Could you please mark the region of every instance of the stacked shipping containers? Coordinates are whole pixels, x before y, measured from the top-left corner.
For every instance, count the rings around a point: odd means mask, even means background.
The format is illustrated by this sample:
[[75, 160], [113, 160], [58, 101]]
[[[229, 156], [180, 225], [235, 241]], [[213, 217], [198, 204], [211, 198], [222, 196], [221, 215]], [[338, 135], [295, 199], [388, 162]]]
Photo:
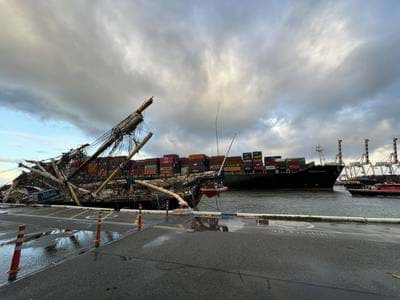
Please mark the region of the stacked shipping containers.
[[263, 167], [262, 152], [260, 151], [256, 151], [254, 152], [253, 153], [253, 169], [255, 173], [262, 173], [263, 171]]
[[304, 168], [305, 166], [305, 158], [287, 158], [286, 161], [286, 165], [287, 169], [293, 172], [293, 171], [297, 171]]
[[169, 155], [164, 155], [164, 157], [160, 158], [160, 175], [171, 176], [175, 174], [180, 173], [179, 160], [179, 156], [175, 154], [167, 154]]
[[179, 157], [179, 162], [181, 173], [180, 171], [181, 175], [188, 175], [189, 173], [189, 159], [185, 157], [181, 157], [180, 159]]
[[150, 159], [145, 159], [145, 163], [144, 174], [147, 176], [152, 176], [157, 175], [159, 174], [160, 166], [160, 159], [158, 158], [148, 158]]
[[209, 167], [209, 163], [208, 158], [205, 154], [192, 154], [194, 155], [189, 155], [189, 172], [192, 173], [199, 173], [203, 172], [208, 171]]
[[140, 177], [144, 176], [145, 166], [145, 161], [143, 160], [139, 160], [135, 161], [132, 161], [131, 165], [131, 169], [130, 174], [131, 175], [135, 177]]
[[280, 159], [275, 159], [275, 163], [277, 172], [280, 173], [286, 173], [287, 170], [286, 163], [285, 159], [279, 158]]
[[[192, 173], [198, 173], [210, 170], [219, 171], [225, 156], [213, 156], [209, 158], [204, 154], [197, 154], [191, 155], [187, 158], [181, 158], [176, 154], [168, 154], [160, 158], [151, 158], [143, 160], [131, 161], [125, 165], [124, 170], [118, 173], [117, 176], [126, 175], [130, 175], [136, 177], [157, 177], [157, 175], [166, 176], [166, 177], [180, 174], [185, 175]], [[262, 151], [256, 151], [252, 153], [250, 152], [243, 153], [243, 157], [237, 156], [227, 157], [224, 167], [224, 172], [229, 173], [236, 173], [240, 172], [253, 173], [260, 173], [265, 171], [267, 173], [280, 173], [295, 172], [305, 168], [305, 157], [284, 159], [280, 156], [266, 156], [262, 161]], [[96, 176], [102, 178], [106, 177], [124, 161], [127, 157], [99, 157], [94, 161], [89, 163], [86, 170], [89, 175]]]
[[209, 158], [209, 166], [210, 170], [216, 171], [218, 172], [223, 162], [224, 158], [224, 156], [213, 156]]
[[[126, 160], [126, 157], [124, 156], [117, 156], [115, 157], [109, 157], [108, 166], [108, 175], [110, 175], [115, 169], [119, 168], [119, 165]], [[125, 170], [119, 170], [116, 175], [116, 177], [118, 177], [122, 175], [122, 172]]]
[[264, 156], [264, 161], [265, 169], [267, 173], [275, 173], [277, 170], [277, 160], [281, 159], [281, 156], [266, 156], [265, 158]]
[[227, 157], [226, 161], [224, 165], [224, 172], [227, 173], [236, 173], [241, 172], [243, 164], [243, 161], [241, 157], [239, 156], [235, 156], [231, 157]]
[[243, 168], [246, 173], [252, 173], [253, 169], [252, 153], [250, 152], [245, 152], [247, 153], [243, 153]]

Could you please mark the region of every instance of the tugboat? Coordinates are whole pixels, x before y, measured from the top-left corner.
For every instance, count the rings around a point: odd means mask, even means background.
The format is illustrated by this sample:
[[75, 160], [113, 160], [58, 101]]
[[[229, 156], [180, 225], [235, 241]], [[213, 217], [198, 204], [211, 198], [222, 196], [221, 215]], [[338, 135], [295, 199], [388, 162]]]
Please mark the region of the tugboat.
[[382, 183], [369, 186], [367, 186], [360, 188], [350, 188], [346, 189], [353, 195], [351, 196], [399, 196], [400, 198], [400, 183], [390, 182], [388, 183]]

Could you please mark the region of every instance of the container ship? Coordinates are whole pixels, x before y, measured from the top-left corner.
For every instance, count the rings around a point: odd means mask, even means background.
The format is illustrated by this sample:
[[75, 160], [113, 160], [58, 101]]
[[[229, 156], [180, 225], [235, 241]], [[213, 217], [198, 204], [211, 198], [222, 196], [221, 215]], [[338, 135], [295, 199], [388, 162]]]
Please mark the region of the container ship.
[[[230, 156], [226, 158], [221, 174], [224, 183], [229, 189], [242, 190], [295, 189], [304, 189], [331, 190], [343, 169], [343, 165], [339, 164], [331, 164], [317, 165], [313, 162], [307, 163], [304, 157], [296, 158], [283, 158], [280, 156], [263, 156], [261, 151], [243, 153], [242, 156]], [[201, 173], [208, 171], [219, 171], [224, 160], [224, 156], [208, 156], [205, 154], [193, 154], [186, 157], [181, 157], [176, 154], [167, 154], [159, 158], [150, 158], [142, 160], [131, 160], [129, 164], [120, 172], [119, 176], [124, 177], [131, 177], [137, 179], [154, 179]], [[88, 165], [88, 174], [92, 174], [90, 180], [93, 180], [93, 173], [100, 180], [109, 174], [113, 170], [112, 165], [118, 165], [122, 157], [106, 157], [97, 159], [104, 160], [104, 163], [94, 161]], [[102, 166], [111, 166], [110, 170], [100, 167]], [[84, 175], [81, 180], [85, 180]]]

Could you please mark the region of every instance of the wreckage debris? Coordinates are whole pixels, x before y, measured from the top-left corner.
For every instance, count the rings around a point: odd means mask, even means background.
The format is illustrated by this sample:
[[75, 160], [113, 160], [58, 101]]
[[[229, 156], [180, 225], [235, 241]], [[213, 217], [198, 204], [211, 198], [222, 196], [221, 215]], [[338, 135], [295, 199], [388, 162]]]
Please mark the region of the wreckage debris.
[[[18, 166], [25, 171], [13, 181], [12, 185], [2, 191], [2, 202], [27, 203], [53, 203], [83, 205], [121, 207], [136, 207], [140, 204], [147, 208], [164, 209], [168, 200], [170, 209], [196, 207], [202, 195], [200, 191], [202, 185], [217, 180], [217, 173], [213, 171], [187, 175], [153, 179], [139, 179], [131, 172], [133, 163], [132, 159], [145, 145], [151, 138], [153, 134], [149, 133], [143, 138], [138, 127], [144, 120], [142, 113], [154, 102], [152, 97], [143, 103], [138, 109], [96, 140], [91, 144], [86, 144], [62, 154], [58, 157], [42, 161], [28, 160]], [[129, 149], [127, 156], [102, 156], [112, 154], [124, 147]]]

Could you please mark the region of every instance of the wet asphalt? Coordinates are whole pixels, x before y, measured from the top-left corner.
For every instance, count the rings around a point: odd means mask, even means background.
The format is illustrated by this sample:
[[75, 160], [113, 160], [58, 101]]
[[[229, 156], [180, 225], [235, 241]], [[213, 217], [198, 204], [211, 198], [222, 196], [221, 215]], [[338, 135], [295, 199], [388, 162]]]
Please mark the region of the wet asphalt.
[[[80, 251], [80, 246], [55, 250], [63, 254], [57, 263], [44, 266], [38, 271], [22, 274], [19, 280], [0, 286], [0, 299], [126, 299], [149, 298], [153, 299], [222, 298], [256, 299], [261, 298], [284, 299], [398, 299], [400, 294], [400, 226], [271, 221], [267, 224], [258, 223], [253, 219], [230, 218], [222, 219], [171, 216], [167, 223], [164, 216], [144, 215], [145, 228], [139, 232], [133, 222], [135, 214], [114, 212], [105, 221], [103, 231], [114, 234], [113, 238], [103, 240], [103, 245], [96, 249], [91, 246], [94, 228], [97, 212], [84, 212], [75, 210], [44, 208], [29, 208], [0, 209], [8, 212], [0, 215], [0, 240], [4, 241], [13, 239], [17, 225], [22, 222], [26, 224], [28, 233], [43, 232], [59, 229], [54, 235], [49, 234], [29, 242], [45, 249], [53, 240], [58, 241], [63, 238], [70, 239], [71, 231], [75, 233], [85, 251]], [[44, 255], [39, 251], [37, 257]]]

